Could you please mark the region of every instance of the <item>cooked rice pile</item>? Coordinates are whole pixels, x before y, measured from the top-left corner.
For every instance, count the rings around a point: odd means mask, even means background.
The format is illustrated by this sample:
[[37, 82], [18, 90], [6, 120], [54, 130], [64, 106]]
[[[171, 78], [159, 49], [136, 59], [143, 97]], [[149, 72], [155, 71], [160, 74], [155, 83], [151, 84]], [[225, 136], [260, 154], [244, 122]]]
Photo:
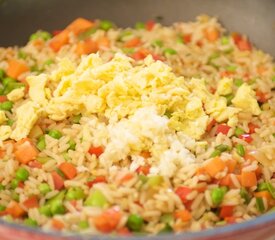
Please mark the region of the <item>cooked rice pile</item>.
[[103, 233], [130, 235], [137, 233], [153, 234], [171, 232], [194, 231], [246, 221], [272, 210], [275, 205], [275, 101], [274, 95], [275, 79], [275, 69], [272, 57], [255, 48], [246, 37], [237, 33], [228, 34], [214, 18], [199, 16], [195, 22], [176, 23], [168, 27], [153, 22], [137, 23], [136, 28], [119, 29], [107, 21], [92, 22], [79, 18], [53, 38], [48, 32], [39, 31], [31, 36], [30, 40], [25, 47], [0, 48], [0, 79], [2, 83], [0, 101], [0, 215], [4, 220], [46, 229], [98, 234]]

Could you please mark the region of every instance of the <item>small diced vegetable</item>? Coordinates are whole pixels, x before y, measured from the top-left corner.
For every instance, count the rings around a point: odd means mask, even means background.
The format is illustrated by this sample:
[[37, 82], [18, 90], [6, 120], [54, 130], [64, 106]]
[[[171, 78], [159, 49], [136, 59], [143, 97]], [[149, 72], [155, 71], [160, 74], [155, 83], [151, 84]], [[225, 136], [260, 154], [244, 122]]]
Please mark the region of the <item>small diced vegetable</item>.
[[107, 31], [113, 27], [113, 23], [111, 21], [107, 20], [101, 20], [100, 23], [99, 27], [101, 27], [99, 28], [105, 31]]
[[242, 171], [241, 176], [241, 185], [244, 187], [252, 187], [257, 185], [257, 180], [255, 172]]
[[20, 75], [25, 72], [29, 71], [29, 67], [24, 62], [14, 59], [13, 59], [8, 62], [7, 76], [8, 75], [10, 77], [17, 79], [19, 75]]
[[63, 188], [64, 186], [64, 181], [62, 177], [56, 172], [52, 172], [51, 174], [53, 179], [54, 185], [56, 190], [59, 190]]
[[11, 110], [13, 106], [13, 102], [11, 101], [6, 101], [1, 103], [0, 104], [0, 110], [8, 111], [12, 111]]
[[88, 151], [91, 155], [92, 154], [96, 155], [96, 157], [99, 157], [104, 151], [103, 147], [100, 146], [98, 147], [91, 146]]
[[20, 218], [24, 216], [26, 212], [25, 211], [19, 204], [19, 203], [15, 201], [11, 201], [13, 202], [10, 202], [5, 211], [6, 211], [7, 214], [10, 215], [15, 218]]
[[70, 139], [68, 143], [69, 145], [68, 151], [69, 150], [75, 150], [76, 146], [76, 142], [75, 141], [71, 139], [71, 141]]
[[227, 189], [223, 187], [221, 188], [214, 188], [211, 192], [211, 198], [214, 205], [217, 206], [221, 204], [223, 200], [225, 194], [227, 190], [225, 190]]
[[212, 177], [215, 177], [217, 173], [222, 171], [224, 170], [226, 165], [219, 157], [216, 157], [212, 159], [205, 165], [205, 169], [208, 174]]
[[79, 187], [75, 187], [73, 188], [69, 188], [66, 194], [65, 199], [68, 200], [79, 200], [84, 198], [85, 196], [84, 191]]
[[74, 33], [76, 35], [77, 35], [87, 30], [88, 29], [89, 29], [94, 26], [94, 23], [86, 19], [82, 18], [78, 18], [76, 19], [67, 26], [66, 29], [67, 30]]
[[155, 187], [161, 185], [161, 184], [163, 181], [163, 177], [158, 175], [154, 176], [151, 176], [149, 177], [147, 182], [148, 186], [153, 187]]
[[220, 210], [219, 216], [224, 219], [227, 217], [231, 217], [233, 214], [234, 206], [222, 206]]
[[263, 213], [265, 211], [265, 207], [263, 201], [263, 199], [261, 198], [256, 198], [256, 206], [259, 212]]
[[71, 163], [67, 162], [64, 162], [59, 165], [59, 169], [64, 173], [65, 177], [69, 179], [73, 179], [77, 174], [77, 170], [75, 166]]
[[56, 35], [50, 40], [49, 45], [52, 49], [54, 52], [58, 52], [61, 48], [69, 42], [69, 31], [66, 29], [64, 30], [58, 34]]
[[181, 221], [186, 222], [190, 221], [192, 219], [192, 215], [188, 210], [184, 209], [185, 210], [177, 210], [175, 213], [175, 218], [177, 219], [181, 219]]
[[30, 141], [31, 140], [25, 139], [27, 140], [22, 141], [22, 144], [17, 145], [15, 153], [14, 153], [17, 160], [22, 163], [25, 164], [26, 164], [30, 161], [35, 159], [36, 158], [38, 154], [37, 150]]
[[165, 50], [164, 48], [163, 54], [166, 55], [173, 55], [177, 54], [177, 51], [171, 48], [166, 48]]
[[145, 29], [145, 23], [143, 22], [137, 22], [135, 25], [135, 29], [141, 30], [139, 29]]
[[51, 189], [49, 185], [50, 184], [45, 183], [41, 183], [38, 187], [39, 190], [42, 195], [44, 195], [51, 191]]
[[27, 169], [20, 167], [22, 168], [18, 168], [15, 174], [17, 180], [22, 181], [24, 181], [28, 179], [29, 175], [29, 173]]
[[41, 135], [43, 136], [40, 136], [36, 145], [37, 148], [41, 151], [42, 151], [46, 148], [46, 144], [45, 135]]
[[244, 200], [245, 204], [248, 204], [250, 202], [251, 198], [247, 190], [246, 190], [243, 186], [240, 191], [240, 194], [241, 196]]
[[242, 128], [236, 127], [235, 132], [235, 136], [239, 137], [241, 135], [245, 133], [245, 132]]
[[24, 206], [29, 209], [32, 208], [38, 208], [39, 206], [38, 200], [36, 196], [31, 196], [30, 198], [26, 199], [23, 203]]
[[87, 198], [84, 203], [85, 206], [91, 206], [98, 207], [102, 208], [103, 207], [107, 204], [107, 200], [103, 193], [99, 190], [95, 189]]
[[30, 227], [37, 227], [38, 225], [37, 221], [31, 218], [27, 218], [24, 220], [24, 224]]
[[245, 150], [243, 145], [241, 144], [237, 144], [236, 147], [236, 152], [237, 152], [239, 156], [244, 157], [245, 155]]
[[144, 221], [142, 217], [137, 214], [133, 214], [129, 215], [129, 216], [126, 224], [129, 229], [133, 231], [141, 231], [142, 227], [144, 223]]
[[53, 129], [49, 130], [48, 135], [55, 139], [60, 139], [62, 137], [62, 133], [58, 130]]
[[188, 201], [187, 197], [192, 191], [192, 189], [188, 187], [182, 186], [181, 186], [177, 188], [175, 192], [179, 197], [183, 203], [187, 203]]
[[216, 134], [223, 133], [221, 134], [227, 135], [230, 129], [231, 129], [228, 125], [224, 124], [221, 124], [217, 126]]

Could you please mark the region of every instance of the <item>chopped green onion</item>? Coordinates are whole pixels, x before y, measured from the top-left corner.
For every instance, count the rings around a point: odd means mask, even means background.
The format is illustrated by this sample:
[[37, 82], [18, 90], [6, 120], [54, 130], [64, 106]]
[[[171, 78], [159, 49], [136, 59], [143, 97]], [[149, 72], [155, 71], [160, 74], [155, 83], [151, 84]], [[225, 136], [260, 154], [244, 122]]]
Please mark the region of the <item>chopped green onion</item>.
[[173, 55], [177, 54], [177, 51], [171, 48], [168, 48], [164, 50], [163, 53], [165, 55]]
[[144, 222], [143, 218], [137, 214], [131, 214], [128, 218], [127, 222], [126, 224], [129, 229], [133, 231], [140, 231], [142, 229]]
[[225, 45], [229, 44], [230, 40], [228, 36], [222, 36], [221, 40], [221, 44], [224, 45]]
[[271, 194], [272, 198], [275, 198], [275, 189], [271, 183], [269, 182], [261, 182], [263, 183], [259, 183], [257, 189], [258, 191], [262, 191], [266, 190]]
[[77, 124], [79, 124], [80, 120], [82, 116], [81, 114], [77, 115], [76, 115], [72, 117], [72, 123]]
[[78, 227], [81, 229], [87, 229], [89, 226], [89, 222], [86, 220], [82, 220], [78, 223]]
[[14, 82], [9, 82], [4, 88], [4, 90], [3, 94], [6, 95], [15, 89], [25, 87], [25, 84], [24, 83]]
[[6, 87], [9, 83], [16, 82], [17, 82], [14, 78], [8, 77], [7, 77], [3, 79], [2, 82], [3, 86]]
[[211, 153], [210, 157], [212, 157], [210, 158], [216, 157], [221, 155], [221, 151], [216, 149]]
[[237, 68], [237, 66], [234, 66], [230, 65], [232, 66], [228, 66], [227, 65], [226, 70], [230, 72], [235, 72]]
[[221, 144], [217, 146], [216, 145], [215, 149], [221, 151], [219, 152], [224, 152], [230, 150], [230, 147], [229, 146], [224, 144]]
[[2, 69], [0, 69], [0, 80], [2, 80], [6, 75], [5, 71]]
[[19, 168], [18, 168], [15, 174], [17, 180], [22, 181], [24, 181], [28, 179], [29, 175], [28, 169], [27, 171], [25, 168], [21, 167]]
[[113, 27], [113, 23], [111, 21], [107, 20], [101, 20], [99, 25], [100, 29], [101, 29], [105, 31], [107, 31]]
[[66, 178], [63, 172], [58, 168], [55, 169], [55, 170], [57, 173], [59, 175], [63, 178], [65, 179]]
[[66, 194], [65, 199], [68, 200], [79, 200], [84, 198], [85, 196], [84, 191], [79, 187], [75, 187], [73, 188], [69, 188]]
[[245, 132], [242, 128], [236, 127], [235, 132], [235, 136], [239, 137], [241, 135], [245, 133]]
[[44, 195], [51, 191], [51, 189], [49, 185], [50, 184], [45, 183], [41, 183], [38, 187], [39, 190], [42, 195]]
[[227, 190], [225, 188], [221, 188], [217, 187], [219, 188], [214, 188], [211, 192], [211, 198], [214, 205], [217, 206], [221, 204], [225, 194]]
[[37, 221], [33, 219], [29, 218], [27, 218], [24, 220], [24, 224], [30, 227], [37, 227], [38, 225]]
[[20, 180], [16, 179], [12, 179], [11, 183], [11, 187], [12, 189], [16, 189], [18, 186], [20, 182]]
[[76, 146], [76, 142], [75, 141], [71, 139], [71, 141], [70, 139], [68, 143], [69, 145], [68, 151], [69, 150], [75, 150]]
[[11, 101], [6, 101], [1, 103], [0, 104], [0, 110], [8, 111], [12, 111], [11, 110], [13, 106], [13, 102]]
[[100, 208], [104, 207], [107, 203], [107, 200], [103, 193], [99, 190], [95, 189], [87, 198], [84, 203], [85, 207], [86, 206], [102, 207]]
[[158, 47], [162, 47], [163, 45], [163, 41], [159, 40], [155, 40], [152, 44], [154, 46]]
[[137, 22], [135, 25], [135, 29], [141, 30], [139, 29], [145, 29], [145, 23], [141, 22]]
[[42, 151], [46, 148], [46, 144], [45, 135], [41, 135], [43, 136], [40, 136], [36, 145], [37, 148], [41, 151]]
[[241, 188], [240, 193], [241, 198], [243, 198], [246, 205], [247, 204], [250, 202], [251, 197], [250, 197], [248, 192], [245, 188]]
[[62, 133], [58, 130], [53, 129], [49, 130], [48, 135], [55, 139], [60, 139], [62, 137]]
[[220, 53], [216, 52], [214, 53], [213, 54], [209, 56], [208, 61], [210, 62], [215, 59], [219, 57], [220, 57]]
[[52, 201], [49, 205], [50, 205], [50, 210], [52, 215], [60, 214], [64, 214], [66, 211], [66, 210], [63, 204], [62, 200], [57, 199], [57, 200]]
[[237, 144], [236, 146], [236, 150], [239, 156], [244, 157], [245, 153], [245, 150], [243, 145], [241, 144]]
[[234, 81], [234, 85], [238, 87], [239, 87], [243, 84], [243, 80], [241, 79], [235, 79]]
[[261, 198], [256, 198], [256, 206], [259, 212], [263, 213], [265, 211], [264, 202], [263, 204], [263, 199]]
[[152, 187], [159, 186], [163, 181], [163, 177], [158, 175], [154, 176], [152, 176], [148, 177], [148, 181], [147, 182], [148, 186]]

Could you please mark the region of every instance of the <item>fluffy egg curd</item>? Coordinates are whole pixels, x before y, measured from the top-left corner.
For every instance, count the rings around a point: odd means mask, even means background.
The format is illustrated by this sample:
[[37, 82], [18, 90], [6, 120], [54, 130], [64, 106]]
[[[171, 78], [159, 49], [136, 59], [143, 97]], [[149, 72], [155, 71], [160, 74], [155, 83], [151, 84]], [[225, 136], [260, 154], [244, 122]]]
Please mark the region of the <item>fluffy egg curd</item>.
[[[19, 140], [27, 136], [40, 116], [47, 117], [56, 121], [60, 121], [77, 114], [87, 115], [94, 114], [101, 114], [105, 116], [112, 122], [132, 115], [140, 108], [154, 106], [160, 116], [169, 116], [168, 126], [172, 129], [182, 132], [192, 138], [198, 140], [205, 132], [210, 116], [218, 122], [227, 122], [237, 124], [236, 115], [242, 109], [256, 115], [260, 114], [260, 109], [252, 89], [246, 84], [240, 87], [232, 101], [233, 106], [227, 106], [224, 95], [232, 92], [232, 79], [221, 79], [215, 94], [210, 93], [207, 89], [204, 79], [195, 78], [189, 79], [175, 75], [170, 67], [161, 61], [154, 61], [150, 55], [140, 64], [134, 64], [132, 59], [118, 52], [109, 62], [105, 62], [98, 54], [93, 54], [83, 57], [78, 67], [68, 59], [60, 60], [58, 69], [50, 74], [41, 74], [37, 76], [30, 76], [26, 79], [29, 86], [29, 100], [16, 109], [17, 120], [15, 128], [10, 135], [11, 139]], [[7, 128], [4, 133], [7, 134]]]

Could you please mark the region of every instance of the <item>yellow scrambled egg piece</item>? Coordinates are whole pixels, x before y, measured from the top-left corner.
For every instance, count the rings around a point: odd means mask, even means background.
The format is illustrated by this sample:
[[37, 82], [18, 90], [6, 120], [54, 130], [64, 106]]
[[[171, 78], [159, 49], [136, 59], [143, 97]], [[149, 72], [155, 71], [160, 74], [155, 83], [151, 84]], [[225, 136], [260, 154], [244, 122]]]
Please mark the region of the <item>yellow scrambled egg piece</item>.
[[0, 124], [4, 123], [7, 119], [6, 114], [5, 116], [5, 111], [0, 110]]
[[27, 81], [30, 87], [29, 92], [30, 99], [35, 102], [41, 105], [45, 105], [47, 102], [46, 96], [45, 93], [45, 88], [47, 81], [47, 77], [45, 74], [41, 74], [38, 76], [31, 76], [27, 78]]
[[237, 107], [242, 109], [243, 111], [252, 113], [254, 115], [259, 115], [261, 112], [261, 110], [258, 104], [257, 100], [255, 96], [255, 93], [250, 86], [246, 83], [243, 83], [238, 89], [235, 96], [232, 100], [233, 105]]
[[8, 94], [7, 95], [8, 100], [15, 102], [23, 98], [25, 94], [25, 88], [23, 87], [19, 88], [13, 90]]
[[2, 125], [1, 127], [0, 125], [0, 140], [3, 141], [8, 139], [8, 137], [9, 139], [12, 132], [12, 130], [10, 126], [6, 125]]
[[216, 93], [220, 95], [226, 95], [232, 93], [233, 85], [233, 79], [231, 78], [222, 78], [218, 83]]

